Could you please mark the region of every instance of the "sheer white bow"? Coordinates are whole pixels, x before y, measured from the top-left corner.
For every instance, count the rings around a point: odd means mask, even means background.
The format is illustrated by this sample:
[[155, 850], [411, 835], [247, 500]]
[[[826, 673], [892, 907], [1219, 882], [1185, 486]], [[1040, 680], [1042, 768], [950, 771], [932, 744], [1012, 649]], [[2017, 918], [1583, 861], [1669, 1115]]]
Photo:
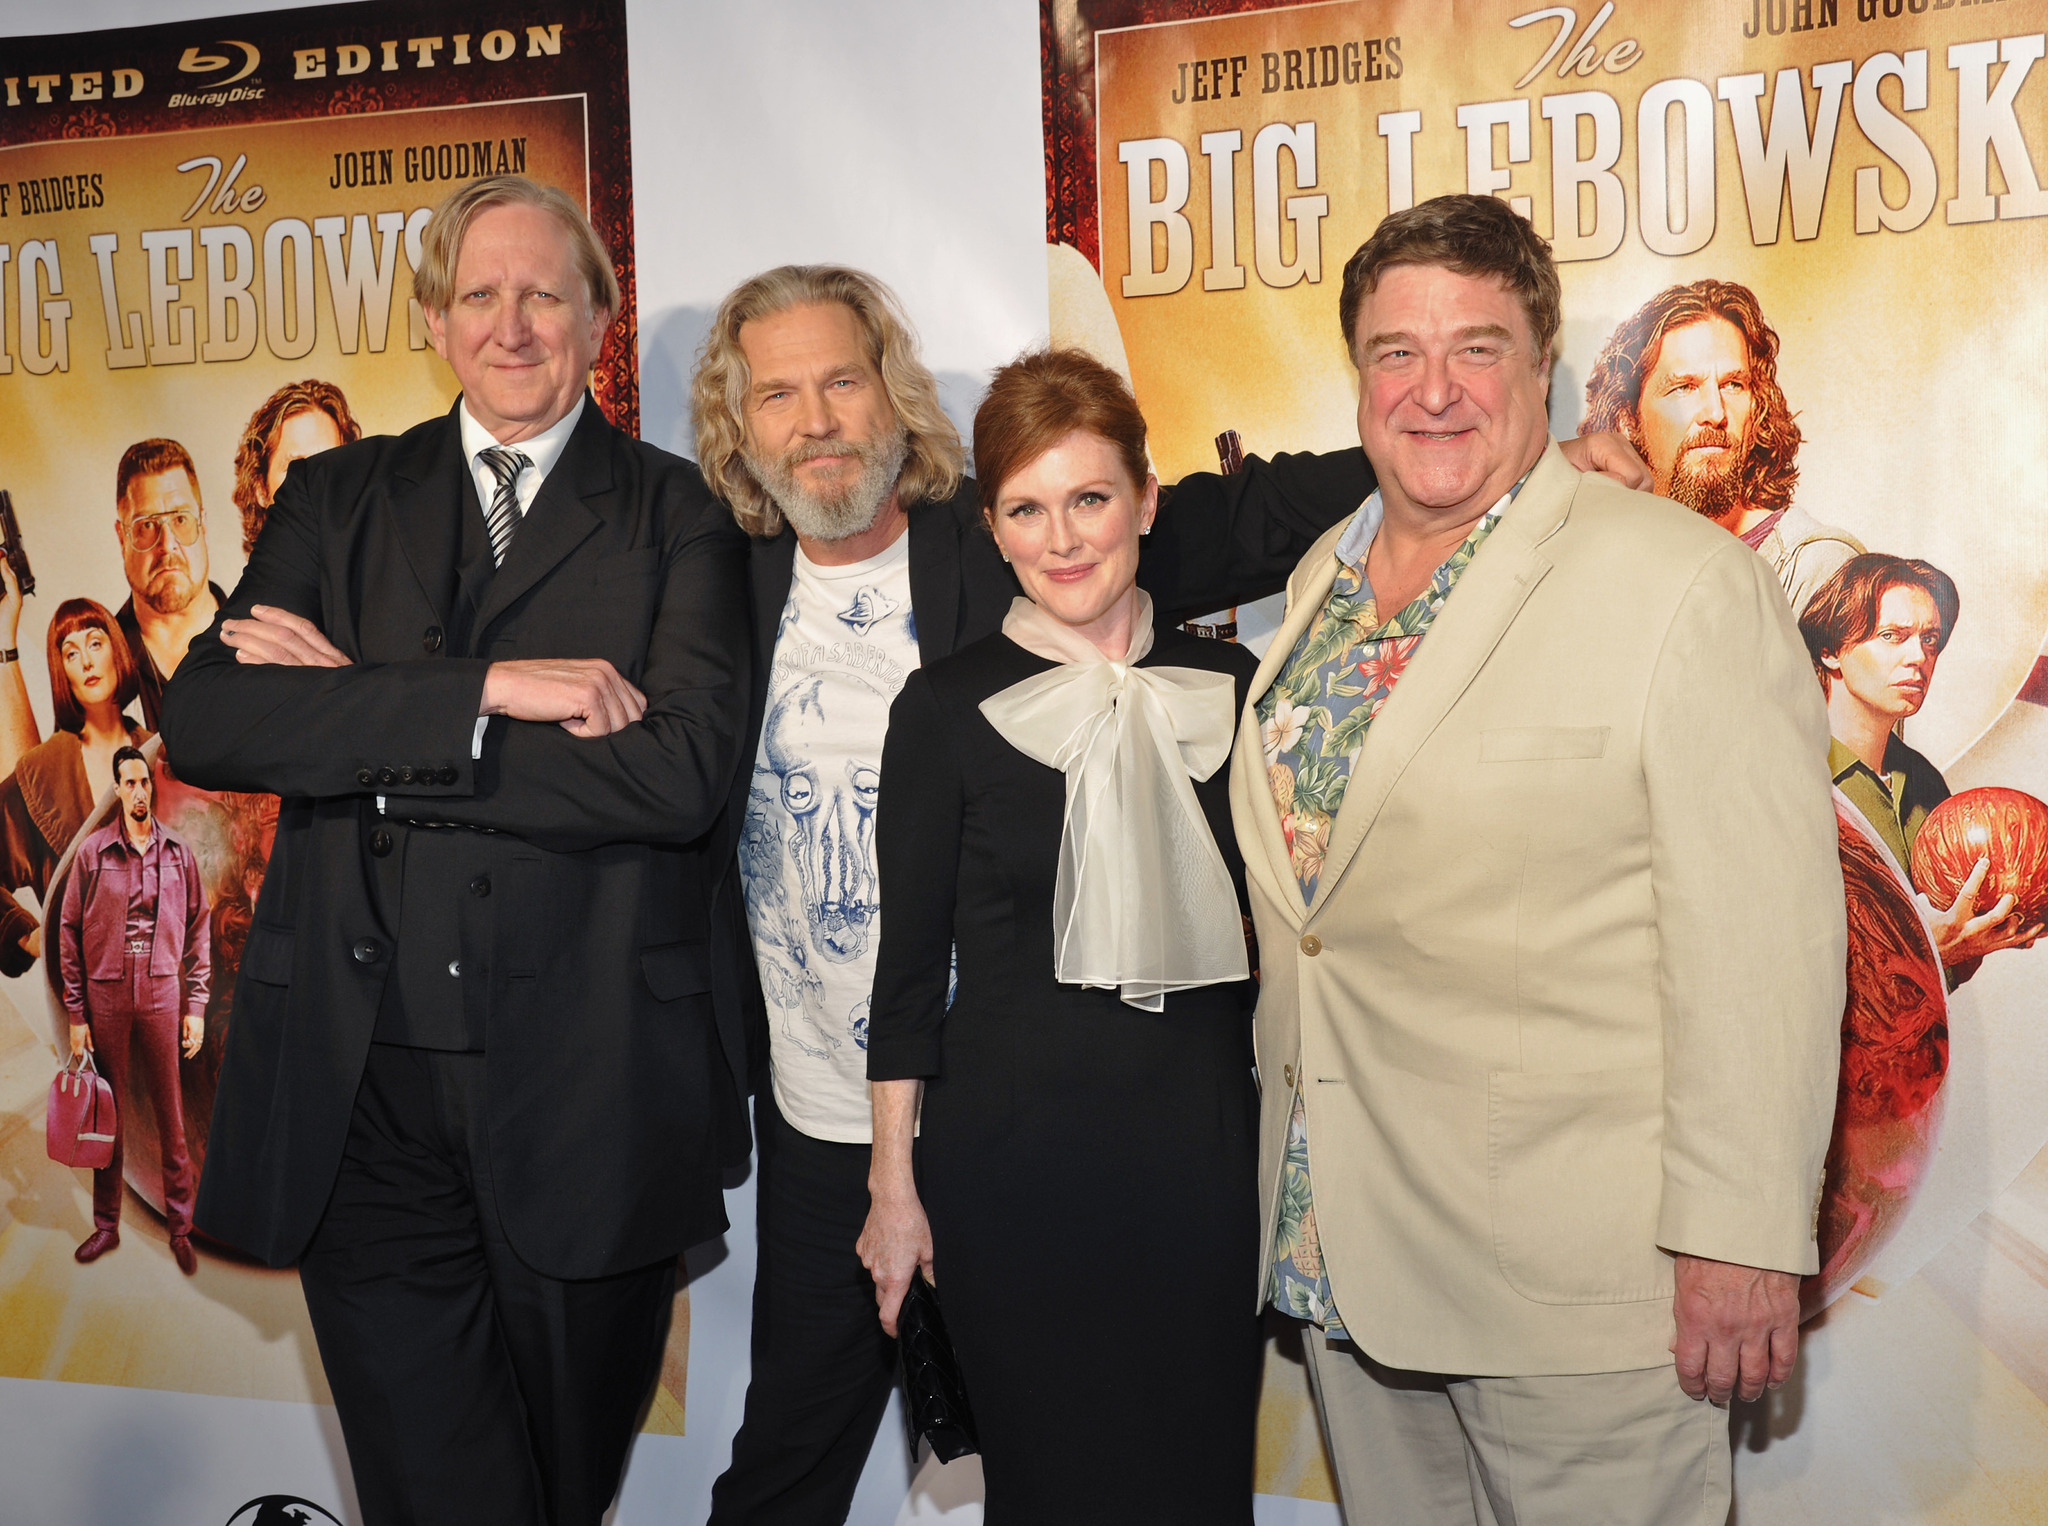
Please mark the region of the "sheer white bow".
[[1110, 662], [1091, 642], [1023, 598], [1014, 600], [1002, 630], [1022, 647], [1061, 664], [984, 700], [979, 708], [1001, 736], [1021, 752], [1066, 774], [1066, 800], [1054, 900], [1055, 975], [1063, 983], [1115, 989], [1129, 1005], [1157, 1013], [1170, 992], [1247, 978], [1248, 970], [1240, 912], [1230, 877], [1191, 784], [1209, 778], [1228, 759], [1235, 727], [1234, 686], [1230, 675], [1186, 668], [1136, 666], [1153, 645], [1151, 600], [1136, 590], [1138, 605], [1126, 660]]

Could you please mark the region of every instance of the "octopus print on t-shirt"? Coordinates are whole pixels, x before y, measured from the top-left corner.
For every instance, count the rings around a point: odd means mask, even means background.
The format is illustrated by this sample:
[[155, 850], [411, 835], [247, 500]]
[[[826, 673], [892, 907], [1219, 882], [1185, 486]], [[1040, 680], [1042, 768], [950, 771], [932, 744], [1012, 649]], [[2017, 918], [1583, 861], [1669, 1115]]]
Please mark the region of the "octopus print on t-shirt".
[[812, 1137], [842, 1142], [868, 1142], [872, 1125], [865, 1068], [868, 1002], [879, 938], [880, 900], [873, 844], [880, 763], [890, 704], [919, 660], [909, 586], [909, 537], [903, 536], [878, 556], [846, 566], [820, 566], [798, 550], [791, 590], [779, 627], [740, 851], [747, 908], [769, 1023], [776, 1102], [791, 1124]]

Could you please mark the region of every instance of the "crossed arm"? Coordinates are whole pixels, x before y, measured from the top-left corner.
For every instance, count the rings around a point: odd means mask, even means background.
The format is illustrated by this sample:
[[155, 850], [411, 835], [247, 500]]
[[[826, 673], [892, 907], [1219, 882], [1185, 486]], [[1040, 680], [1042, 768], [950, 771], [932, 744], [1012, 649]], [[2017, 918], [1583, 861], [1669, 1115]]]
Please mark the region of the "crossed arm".
[[[748, 654], [743, 537], [727, 515], [678, 469], [646, 490], [664, 495], [654, 614], [636, 683], [601, 659], [563, 656], [499, 662], [457, 657], [379, 662], [361, 660], [345, 630], [323, 624], [356, 568], [330, 568], [309, 473], [296, 466], [280, 493], [247, 571], [215, 629], [196, 639], [167, 692], [162, 730], [181, 777], [203, 787], [321, 798], [385, 794], [434, 819], [500, 830], [554, 851], [578, 851], [615, 842], [686, 843], [703, 835], [723, 807], [744, 724]], [[370, 760], [441, 762], [438, 780], [365, 786], [357, 773]], [[477, 717], [507, 716], [492, 727], [479, 759], [471, 756]]]
[[[604, 659], [545, 658], [496, 661], [486, 667], [478, 715], [505, 715], [508, 719], [557, 724], [575, 737], [602, 737], [645, 718], [647, 696]], [[312, 620], [275, 606], [255, 603], [247, 618], [222, 620], [220, 638], [242, 664], [329, 668], [349, 668], [353, 661], [330, 642]]]

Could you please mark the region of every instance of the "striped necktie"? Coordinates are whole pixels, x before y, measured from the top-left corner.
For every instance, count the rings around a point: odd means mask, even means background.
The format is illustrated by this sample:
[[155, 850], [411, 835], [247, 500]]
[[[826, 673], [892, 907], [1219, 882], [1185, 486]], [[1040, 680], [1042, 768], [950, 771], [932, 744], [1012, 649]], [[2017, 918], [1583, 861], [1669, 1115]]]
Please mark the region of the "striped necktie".
[[495, 565], [502, 564], [520, 517], [515, 485], [521, 472], [533, 464], [525, 453], [501, 446], [492, 446], [479, 451], [478, 457], [491, 471], [497, 482], [497, 490], [487, 513], [487, 526]]

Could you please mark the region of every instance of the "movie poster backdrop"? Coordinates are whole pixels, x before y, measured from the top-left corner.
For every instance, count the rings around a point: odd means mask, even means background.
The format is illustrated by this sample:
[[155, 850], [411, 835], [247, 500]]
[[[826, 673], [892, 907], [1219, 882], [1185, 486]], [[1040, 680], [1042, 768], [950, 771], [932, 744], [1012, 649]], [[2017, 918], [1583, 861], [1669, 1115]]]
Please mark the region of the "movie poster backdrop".
[[[1498, 194], [1531, 219], [1561, 262], [1565, 316], [1550, 394], [1553, 434], [1608, 427], [1632, 435], [1667, 494], [1728, 519], [1778, 569], [1790, 603], [1814, 624], [1881, 593], [1883, 641], [1920, 640], [1926, 660], [1876, 698], [1924, 764], [1915, 791], [2000, 786], [2021, 794], [1961, 802], [1918, 842], [1885, 843], [1865, 780], [1834, 754], [1852, 943], [1841, 1094], [1819, 1226], [1824, 1270], [1807, 1284], [1808, 1357], [1795, 1388], [1737, 1416], [1742, 1520], [1873, 1519], [1851, 1501], [1862, 1487], [1896, 1520], [2031, 1518], [2048, 1500], [2048, 1025], [2048, 950], [2013, 946], [1973, 956], [1939, 920], [1979, 853], [2018, 899], [1998, 939], [2018, 945], [2042, 920], [2048, 785], [2048, 382], [2045, 378], [2048, 116], [2043, 0], [1600, 0], [1544, 7], [1522, 0], [1044, 0], [1041, 15], [1052, 333], [1124, 368], [1145, 408], [1162, 481], [1247, 453], [1355, 446], [1357, 384], [1336, 313], [1344, 263], [1386, 213], [1448, 191]], [[1301, 1369], [1276, 1345], [1261, 1424], [1260, 1491], [1331, 1498]], [[1855, 1385], [1907, 1349], [1916, 1378], [1977, 1379], [1964, 1401], [1915, 1385], [1877, 1402]], [[1664, 428], [1678, 374], [1712, 377], [1722, 404]], [[1855, 696], [1876, 649], [1821, 652]], [[1272, 629], [1272, 611], [1246, 610], [1245, 629]]]
[[[137, 1083], [118, 1098], [125, 1142], [124, 1245], [86, 1266], [70, 1253], [91, 1229], [87, 1180], [43, 1158], [40, 1120], [52, 1046], [68, 1053], [54, 916], [77, 839], [114, 810], [104, 757], [112, 739], [142, 742], [153, 763], [158, 818], [194, 851], [210, 906], [212, 964], [203, 1048], [178, 1066], [185, 1140], [197, 1178], [242, 954], [276, 824], [275, 798], [210, 792], [183, 784], [153, 737], [161, 685], [236, 580], [288, 461], [366, 434], [396, 433], [448, 409], [457, 391], [410, 292], [429, 211], [453, 187], [482, 174], [513, 170], [561, 187], [586, 208], [612, 253], [625, 303], [591, 380], [598, 403], [621, 428], [638, 430], [624, 0], [539, 5], [361, 3], [0, 44], [0, 486], [13, 513], [5, 537], [22, 558], [0, 576], [0, 644], [20, 654], [0, 669], [0, 859], [16, 912], [0, 906], [7, 1089], [0, 1104], [0, 1148], [15, 1192], [0, 1234], [0, 1375], [256, 1398], [327, 1400], [295, 1280], [200, 1239], [205, 1297], [184, 1297], [163, 1247], [156, 1101]], [[689, 1322], [683, 1299], [648, 1428], [680, 1433]], [[115, 492], [124, 456], [134, 478], [124, 503]]]

